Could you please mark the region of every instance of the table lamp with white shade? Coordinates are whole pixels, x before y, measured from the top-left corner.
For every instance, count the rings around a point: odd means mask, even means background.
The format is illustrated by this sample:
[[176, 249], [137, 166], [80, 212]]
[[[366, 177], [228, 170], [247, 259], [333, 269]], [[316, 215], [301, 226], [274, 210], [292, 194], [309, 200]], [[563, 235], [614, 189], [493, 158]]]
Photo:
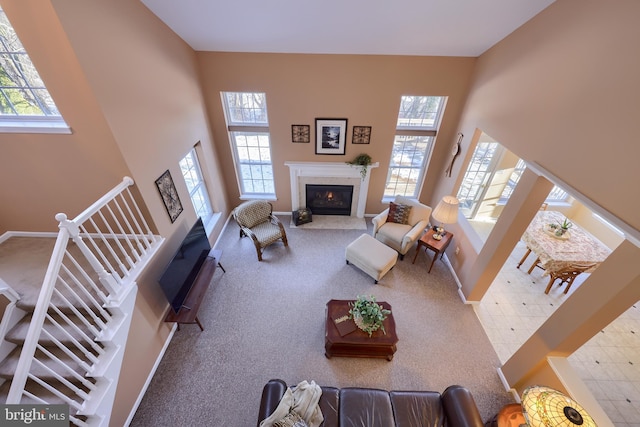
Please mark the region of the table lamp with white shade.
[[433, 209], [432, 215], [435, 221], [440, 224], [436, 229], [436, 232], [433, 237], [437, 240], [440, 240], [446, 233], [444, 226], [446, 224], [452, 224], [457, 223], [459, 202], [456, 197], [449, 195], [443, 197], [434, 210]]

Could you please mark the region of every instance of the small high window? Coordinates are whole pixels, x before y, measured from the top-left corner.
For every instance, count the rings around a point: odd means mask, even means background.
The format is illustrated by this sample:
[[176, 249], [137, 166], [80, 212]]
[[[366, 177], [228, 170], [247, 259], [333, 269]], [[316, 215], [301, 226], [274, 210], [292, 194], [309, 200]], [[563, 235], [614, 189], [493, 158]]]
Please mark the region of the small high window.
[[70, 129], [64, 121], [53, 100], [3, 10], [0, 7], [0, 132], [49, 133], [70, 133]]

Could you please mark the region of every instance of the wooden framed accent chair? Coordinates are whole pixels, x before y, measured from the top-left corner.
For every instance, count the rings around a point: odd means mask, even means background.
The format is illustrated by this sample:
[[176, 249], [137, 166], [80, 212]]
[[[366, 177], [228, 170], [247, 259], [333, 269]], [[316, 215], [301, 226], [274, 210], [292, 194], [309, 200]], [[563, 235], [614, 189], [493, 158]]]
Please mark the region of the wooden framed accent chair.
[[552, 272], [550, 274], [550, 279], [546, 289], [545, 290], [545, 294], [548, 294], [556, 280], [560, 279], [559, 287], [566, 283], [566, 287], [563, 293], [567, 294], [569, 290], [577, 276], [586, 271], [591, 269], [596, 265], [592, 263], [593, 264], [573, 264], [562, 269], [558, 271]]
[[399, 253], [401, 261], [404, 256], [421, 236], [428, 224], [432, 210], [432, 208], [417, 201], [404, 196], [396, 196], [393, 202], [391, 202], [389, 207], [372, 219], [373, 227], [372, 235], [379, 241], [396, 250]]
[[262, 262], [262, 253], [264, 248], [280, 240], [283, 242], [284, 246], [288, 246], [288, 242], [285, 229], [280, 220], [272, 214], [272, 207], [271, 203], [261, 200], [251, 200], [243, 203], [235, 208], [233, 212], [233, 217], [239, 226], [241, 238], [246, 236], [250, 237], [254, 244], [256, 249], [258, 260]]

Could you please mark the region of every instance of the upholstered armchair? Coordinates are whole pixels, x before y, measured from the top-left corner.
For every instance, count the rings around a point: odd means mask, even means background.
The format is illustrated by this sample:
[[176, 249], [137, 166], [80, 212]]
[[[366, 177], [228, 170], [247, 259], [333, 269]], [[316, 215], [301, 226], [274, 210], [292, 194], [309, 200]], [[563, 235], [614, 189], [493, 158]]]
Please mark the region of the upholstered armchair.
[[287, 236], [284, 227], [277, 217], [272, 214], [272, 206], [269, 202], [260, 200], [246, 201], [234, 209], [233, 216], [240, 228], [240, 238], [247, 236], [251, 238], [255, 246], [257, 252], [258, 260], [262, 262], [262, 252], [265, 247], [281, 239], [285, 246], [288, 246]]
[[[403, 196], [396, 196], [390, 207], [379, 214], [372, 219], [373, 226], [373, 230], [372, 234], [376, 239], [397, 251], [402, 259], [409, 250], [422, 235], [429, 222], [432, 208], [417, 201]], [[411, 208], [409, 209], [402, 207], [397, 209], [397, 206], [407, 206]], [[392, 215], [388, 216], [392, 207]]]

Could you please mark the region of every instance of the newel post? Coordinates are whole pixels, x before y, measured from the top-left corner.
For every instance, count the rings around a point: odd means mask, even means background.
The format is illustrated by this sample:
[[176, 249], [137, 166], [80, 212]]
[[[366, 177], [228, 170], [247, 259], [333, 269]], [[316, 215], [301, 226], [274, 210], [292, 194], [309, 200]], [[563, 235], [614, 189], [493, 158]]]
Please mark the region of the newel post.
[[118, 294], [119, 287], [113, 275], [106, 271], [94, 254], [85, 243], [80, 235], [80, 227], [74, 222], [68, 220], [66, 214], [62, 213], [58, 213], [55, 217], [59, 224], [60, 229], [65, 228], [73, 241], [77, 246], [89, 263], [91, 267], [98, 275], [99, 281], [107, 290], [111, 294]]

